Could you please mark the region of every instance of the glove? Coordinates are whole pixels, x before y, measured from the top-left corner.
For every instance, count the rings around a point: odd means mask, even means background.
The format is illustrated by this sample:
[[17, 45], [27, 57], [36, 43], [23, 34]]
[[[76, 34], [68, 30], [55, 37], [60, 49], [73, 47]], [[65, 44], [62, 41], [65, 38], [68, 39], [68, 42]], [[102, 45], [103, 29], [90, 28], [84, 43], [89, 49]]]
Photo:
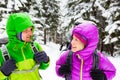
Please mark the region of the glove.
[[34, 56], [34, 60], [38, 63], [45, 62], [47, 63], [49, 61], [49, 57], [47, 55], [44, 51], [40, 52], [36, 52]]
[[13, 71], [17, 68], [14, 60], [12, 59], [8, 59], [10, 60], [5, 61], [2, 66], [0, 70], [1, 70], [1, 71], [4, 75], [9, 76], [12, 72]]
[[59, 74], [62, 75], [70, 74], [71, 72], [70, 66], [68, 64], [65, 64], [61, 65], [61, 66], [58, 71], [59, 71]]
[[90, 74], [93, 80], [107, 80], [106, 76], [104, 72], [98, 69], [93, 69], [95, 70], [91, 70]]

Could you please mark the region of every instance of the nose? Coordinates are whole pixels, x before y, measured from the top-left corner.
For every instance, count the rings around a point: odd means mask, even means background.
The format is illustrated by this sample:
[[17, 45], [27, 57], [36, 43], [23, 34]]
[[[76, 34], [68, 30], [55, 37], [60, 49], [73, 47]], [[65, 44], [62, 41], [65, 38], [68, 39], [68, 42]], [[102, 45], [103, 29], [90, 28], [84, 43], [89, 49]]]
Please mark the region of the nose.
[[31, 32], [30, 30], [28, 34], [31, 36], [33, 34], [32, 30]]
[[74, 40], [72, 40], [71, 43], [72, 46], [74, 44]]
[[71, 42], [72, 44], [75, 43], [75, 39], [72, 39]]

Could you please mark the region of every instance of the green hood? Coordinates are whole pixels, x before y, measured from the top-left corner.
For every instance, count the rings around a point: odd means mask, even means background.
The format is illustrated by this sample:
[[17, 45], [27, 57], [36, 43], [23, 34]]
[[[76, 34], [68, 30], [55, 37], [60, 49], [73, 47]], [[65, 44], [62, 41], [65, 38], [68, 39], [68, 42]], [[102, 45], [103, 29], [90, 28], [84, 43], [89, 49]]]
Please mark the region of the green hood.
[[10, 14], [8, 18], [6, 29], [7, 34], [10, 41], [13, 40], [18, 40], [16, 36], [17, 36], [17, 34], [32, 26], [34, 27], [33, 23], [28, 14], [26, 13], [12, 13], [14, 14]]

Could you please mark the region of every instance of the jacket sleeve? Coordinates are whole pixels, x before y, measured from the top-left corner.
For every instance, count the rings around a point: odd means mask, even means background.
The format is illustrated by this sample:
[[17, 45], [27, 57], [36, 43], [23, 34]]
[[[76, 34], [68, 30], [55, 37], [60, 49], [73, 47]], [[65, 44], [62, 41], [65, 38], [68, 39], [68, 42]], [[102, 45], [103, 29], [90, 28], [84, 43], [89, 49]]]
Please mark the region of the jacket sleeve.
[[[5, 80], [7, 78], [0, 70], [0, 80]], [[3, 60], [2, 53], [0, 49], [0, 68], [2, 66]]]
[[112, 63], [113, 62], [109, 62], [111, 61], [106, 57], [104, 55], [100, 54], [100, 61], [99, 66], [100, 64], [100, 69], [103, 70], [106, 75], [107, 79], [108, 80], [112, 80], [116, 74], [116, 69]]
[[39, 50], [37, 51], [41, 51], [39, 52], [43, 51], [43, 50], [40, 44], [36, 42], [34, 42], [35, 47]]
[[[49, 67], [50, 61], [50, 57], [49, 60], [47, 63], [45, 62], [40, 63], [40, 67], [39, 68], [44, 70], [45, 69]], [[36, 47], [40, 52], [43, 51], [43, 50], [40, 44], [36, 42], [34, 44]], [[49, 57], [49, 56], [48, 55], [48, 57]]]
[[6, 80], [7, 79], [7, 75], [6, 77], [0, 70], [0, 80]]
[[56, 74], [59, 76], [63, 77], [64, 76], [59, 75], [59, 71], [58, 71], [61, 66], [61, 65], [66, 63], [66, 59], [69, 51], [67, 51], [63, 53], [62, 54], [58, 59], [56, 62], [56, 68], [55, 66], [56, 70]]

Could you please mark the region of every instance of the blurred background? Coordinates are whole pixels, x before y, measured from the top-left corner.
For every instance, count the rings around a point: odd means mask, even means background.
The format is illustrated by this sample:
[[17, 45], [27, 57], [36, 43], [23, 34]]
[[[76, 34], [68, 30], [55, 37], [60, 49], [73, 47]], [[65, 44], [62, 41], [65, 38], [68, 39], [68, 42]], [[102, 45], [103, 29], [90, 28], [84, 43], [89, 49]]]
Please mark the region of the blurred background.
[[112, 56], [115, 56], [120, 55], [120, 1], [118, 0], [0, 0], [0, 39], [8, 37], [7, 36], [5, 31], [6, 21], [7, 19], [9, 14], [11, 13], [22, 12], [27, 12], [30, 16], [34, 23], [35, 28], [35, 32], [34, 34], [35, 36], [35, 40], [42, 44], [46, 44], [49, 42], [53, 42], [56, 44], [61, 44], [69, 40], [70, 40], [71, 31], [74, 26], [87, 20], [94, 22], [98, 27], [99, 29], [99, 36], [100, 38], [98, 48], [101, 51]]

